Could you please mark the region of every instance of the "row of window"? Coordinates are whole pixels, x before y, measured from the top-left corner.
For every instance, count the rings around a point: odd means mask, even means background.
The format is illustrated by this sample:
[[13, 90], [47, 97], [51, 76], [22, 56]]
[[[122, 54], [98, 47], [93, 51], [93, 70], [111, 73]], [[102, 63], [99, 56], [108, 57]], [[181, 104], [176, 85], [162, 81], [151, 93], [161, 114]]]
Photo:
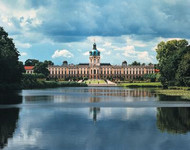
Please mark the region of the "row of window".
[[[137, 69], [129, 68], [124, 70], [125, 72], [129, 71], [127, 72], [132, 71], [140, 71], [138, 72], [145, 70], [143, 69], [138, 69], [140, 68]], [[52, 71], [65, 71], [65, 69], [59, 68], [52, 68], [48, 70]], [[113, 71], [111, 68], [107, 69], [103, 69], [105, 68], [101, 69], [101, 70], [106, 71]], [[79, 70], [84, 71], [88, 69], [86, 67], [84, 70], [84, 68], [80, 69], [77, 69], [77, 72]], [[66, 69], [70, 71], [75, 70], [76, 72], [76, 69]], [[115, 70], [114, 68], [114, 71], [121, 71], [121, 69], [117, 69]], [[145, 69], [147, 70], [153, 71], [153, 69]]]
[[[79, 71], [80, 70], [76, 71], [70, 71], [69, 69], [68, 74], [89, 74], [89, 71], [84, 71], [86, 70], [81, 71], [83, 70]], [[133, 71], [129, 70], [131, 71], [124, 71], [124, 74], [144, 74], [144, 71], [135, 71], [137, 72]], [[52, 71], [49, 73], [54, 74], [67, 74], [67, 72], [65, 71]], [[122, 74], [121, 71], [112, 71], [114, 72], [107, 70], [107, 74]], [[99, 70], [91, 70], [91, 74], [99, 74]], [[153, 71], [153, 70], [147, 70], [147, 74], [155, 73]], [[101, 74], [106, 74], [106, 71], [102, 71], [101, 69]]]

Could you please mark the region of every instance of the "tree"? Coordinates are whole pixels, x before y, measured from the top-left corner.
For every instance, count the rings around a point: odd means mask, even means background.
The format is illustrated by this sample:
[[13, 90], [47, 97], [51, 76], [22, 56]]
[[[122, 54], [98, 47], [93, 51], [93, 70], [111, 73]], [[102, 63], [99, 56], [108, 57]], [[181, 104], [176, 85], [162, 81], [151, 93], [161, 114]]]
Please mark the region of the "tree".
[[157, 50], [157, 59], [159, 63], [159, 67], [161, 76], [161, 79], [160, 77], [162, 84], [166, 89], [169, 84], [169, 82], [175, 82], [176, 80], [176, 75], [178, 68], [179, 65], [183, 57], [188, 51], [188, 42], [185, 40], [173, 40], [166, 42], [160, 42], [157, 47], [156, 52]]
[[33, 59], [27, 59], [25, 62], [25, 66], [35, 66], [35, 64], [39, 63], [39, 60]]
[[134, 66], [140, 66], [141, 65], [140, 62], [134, 61], [134, 63], [133, 61], [131, 65]]
[[34, 72], [35, 73], [42, 73], [43, 74], [47, 77], [50, 73], [48, 69], [47, 70], [48, 65], [46, 63], [40, 62], [36, 64], [35, 63]]
[[53, 62], [49, 60], [45, 60], [44, 63], [48, 65], [46, 66], [50, 65], [54, 65], [54, 63]]
[[190, 86], [190, 47], [187, 48], [189, 49], [188, 53], [186, 53], [183, 57], [183, 58], [180, 63], [178, 68], [176, 76], [176, 80], [177, 80], [179, 85], [181, 85]]
[[12, 39], [8, 37], [8, 33], [4, 31], [4, 30], [1, 26], [0, 28], [0, 66], [1, 64], [0, 71], [0, 83], [5, 84], [10, 84], [20, 83], [22, 75], [22, 71], [20, 69], [18, 58], [19, 57], [19, 53], [15, 47], [15, 46]]
[[145, 74], [144, 77], [144, 79], [149, 80], [152, 82], [155, 82], [157, 77], [157, 75], [155, 74]]
[[152, 66], [153, 64], [151, 62], [147, 65]]
[[19, 61], [19, 63], [18, 67], [20, 72], [25, 73], [26, 72], [24, 68], [23, 62]]

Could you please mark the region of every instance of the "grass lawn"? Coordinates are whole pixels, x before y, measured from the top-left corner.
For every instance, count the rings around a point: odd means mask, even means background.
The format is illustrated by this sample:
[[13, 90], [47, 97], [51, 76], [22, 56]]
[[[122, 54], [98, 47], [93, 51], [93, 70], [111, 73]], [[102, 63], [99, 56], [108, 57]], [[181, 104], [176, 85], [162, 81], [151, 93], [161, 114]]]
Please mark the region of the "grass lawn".
[[162, 87], [161, 83], [159, 82], [146, 82], [142, 83], [122, 83], [118, 84], [118, 86], [131, 87]]
[[180, 89], [182, 90], [170, 89], [156, 89], [155, 91], [156, 93], [170, 96], [181, 96], [182, 98], [190, 100], [190, 90], [186, 90]]
[[97, 83], [101, 84], [105, 84], [107, 83], [103, 80], [88, 80], [84, 81], [84, 83], [89, 84], [99, 84]]

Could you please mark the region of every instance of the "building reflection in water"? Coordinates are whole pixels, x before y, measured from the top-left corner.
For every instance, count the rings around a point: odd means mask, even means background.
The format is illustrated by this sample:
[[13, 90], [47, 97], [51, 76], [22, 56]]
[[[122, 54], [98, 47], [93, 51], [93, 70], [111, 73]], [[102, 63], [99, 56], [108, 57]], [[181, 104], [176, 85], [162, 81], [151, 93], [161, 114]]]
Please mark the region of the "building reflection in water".
[[175, 133], [173, 134], [182, 133], [186, 133], [190, 131], [190, 108], [176, 107], [174, 108], [157, 108], [157, 124], [158, 130], [159, 128], [162, 132]]
[[[147, 100], [147, 97], [156, 97], [156, 94], [154, 93], [150, 90], [137, 88], [135, 89], [113, 88], [95, 88], [87, 87], [89, 88], [79, 89], [73, 92], [73, 89], [64, 89], [60, 91], [56, 92], [56, 94], [55, 94], [50, 91], [50, 95], [40, 95], [34, 95], [30, 96], [28, 95], [23, 97], [23, 101], [24, 103], [36, 101], [46, 101], [58, 103], [69, 102], [89, 102], [89, 98], [94, 97], [100, 97], [99, 101], [123, 101], [134, 101], [138, 100], [139, 101], [143, 101]], [[143, 99], [135, 99], [135, 97], [140, 97]]]
[[19, 108], [10, 108], [8, 109], [0, 109], [0, 149], [2, 149], [9, 143], [7, 143], [9, 138], [12, 138], [15, 130], [17, 126], [17, 122], [19, 117]]
[[133, 97], [153, 97], [153, 96], [155, 97], [156, 96], [155, 93], [154, 93], [150, 90], [145, 89], [141, 88], [129, 89], [120, 88], [122, 89], [106, 88], [108, 89], [104, 88], [105, 89], [91, 88], [93, 89], [89, 89], [88, 92], [91, 93], [95, 94], [97, 96], [113, 96], [128, 97], [128, 96]]
[[91, 115], [92, 113], [93, 118], [92, 118], [95, 123], [97, 120], [97, 116], [100, 112], [100, 108], [98, 107], [91, 107], [90, 110]]
[[[90, 110], [90, 114], [92, 114], [93, 120], [95, 123], [97, 120], [97, 116], [100, 112], [100, 108], [98, 107], [91, 107]], [[99, 102], [100, 100], [100, 98], [98, 97], [90, 97], [90, 103]]]

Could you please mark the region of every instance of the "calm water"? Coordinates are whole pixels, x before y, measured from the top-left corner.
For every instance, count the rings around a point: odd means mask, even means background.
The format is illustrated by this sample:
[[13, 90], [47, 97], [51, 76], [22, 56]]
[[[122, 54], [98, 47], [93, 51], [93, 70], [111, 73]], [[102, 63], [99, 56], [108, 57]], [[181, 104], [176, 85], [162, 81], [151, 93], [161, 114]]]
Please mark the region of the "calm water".
[[14, 92], [2, 93], [0, 95], [0, 149], [11, 150], [97, 150], [122, 150], [126, 149], [133, 150], [178, 150], [189, 149], [190, 145], [190, 102], [183, 100], [179, 97], [167, 97], [155, 94], [153, 90], [147, 89], [126, 89], [118, 87], [111, 88], [105, 87], [100, 88], [87, 87], [83, 88], [64, 88], [37, 90], [26, 90]]

